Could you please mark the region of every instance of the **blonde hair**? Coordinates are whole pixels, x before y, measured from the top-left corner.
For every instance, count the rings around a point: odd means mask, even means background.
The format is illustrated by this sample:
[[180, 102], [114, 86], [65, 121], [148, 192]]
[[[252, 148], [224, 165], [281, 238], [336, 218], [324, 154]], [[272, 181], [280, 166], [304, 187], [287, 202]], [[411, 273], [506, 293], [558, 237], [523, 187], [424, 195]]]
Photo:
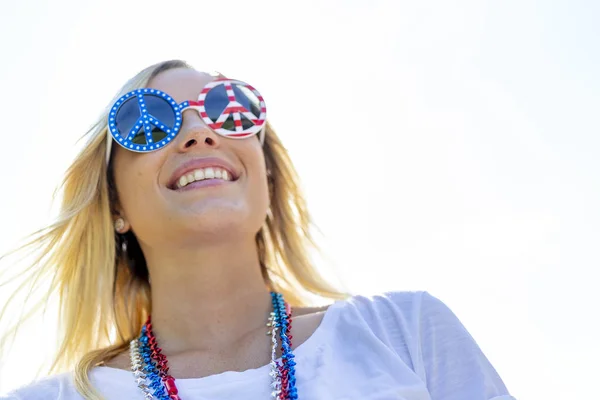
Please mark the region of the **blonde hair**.
[[[102, 116], [86, 135], [88, 141], [67, 171], [58, 191], [62, 198], [59, 215], [53, 223], [30, 236], [27, 241], [18, 251], [36, 252], [37, 256], [28, 268], [20, 273], [25, 275], [24, 283], [17, 291], [24, 291], [28, 283], [50, 280], [48, 292], [8, 331], [14, 334], [21, 324], [54, 295], [58, 297], [61, 340], [48, 374], [74, 369], [76, 388], [85, 399], [102, 399], [92, 386], [87, 374], [93, 367], [109, 360], [127, 349], [130, 341], [137, 336], [146, 317], [151, 312], [150, 289], [145, 261], [133, 234], [127, 235], [128, 249], [124, 254], [120, 249], [121, 237], [114, 232], [112, 206], [117, 198], [110, 163], [106, 161], [108, 135], [106, 122], [109, 108], [105, 108]], [[311, 235], [312, 223], [299, 184], [299, 179], [288, 153], [271, 126], [267, 123], [264, 147], [266, 164], [271, 173], [269, 179], [271, 203], [266, 220], [256, 237], [256, 242], [265, 283], [273, 290], [280, 291], [293, 306], [308, 305], [313, 295], [328, 299], [339, 299], [347, 296], [328, 283], [314, 266], [309, 256], [309, 250], [316, 247]], [[175, 68], [192, 68], [185, 61], [172, 60], [153, 65], [143, 70], [125, 84], [115, 99], [132, 90], [147, 87], [149, 81], [161, 72]], [[6, 305], [0, 314], [0, 320], [5, 317]], [[8, 300], [14, 302], [16, 293]]]

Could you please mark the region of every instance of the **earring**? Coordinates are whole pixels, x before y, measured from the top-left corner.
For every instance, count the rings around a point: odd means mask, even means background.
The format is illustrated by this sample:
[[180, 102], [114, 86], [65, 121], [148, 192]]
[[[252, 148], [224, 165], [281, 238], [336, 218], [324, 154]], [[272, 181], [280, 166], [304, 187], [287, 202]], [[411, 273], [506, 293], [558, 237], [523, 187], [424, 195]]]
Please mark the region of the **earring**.
[[125, 227], [125, 220], [121, 217], [120, 217], [115, 220], [114, 225], [115, 230], [119, 233], [123, 233], [122, 232]]
[[126, 253], [127, 251], [127, 241], [124, 237], [123, 240], [121, 244], [121, 248], [123, 253]]

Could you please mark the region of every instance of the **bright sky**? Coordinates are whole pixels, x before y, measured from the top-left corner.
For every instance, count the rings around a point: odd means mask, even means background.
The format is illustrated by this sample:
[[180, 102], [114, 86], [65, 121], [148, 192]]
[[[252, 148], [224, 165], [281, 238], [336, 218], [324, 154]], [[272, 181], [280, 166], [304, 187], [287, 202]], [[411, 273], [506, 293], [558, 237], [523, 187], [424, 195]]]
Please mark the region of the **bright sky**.
[[[48, 220], [50, 194], [73, 155], [75, 140], [86, 131], [125, 80], [147, 65], [164, 59], [183, 58], [201, 69], [218, 71], [256, 85], [267, 101], [271, 120], [289, 149], [301, 175], [316, 222], [324, 233], [321, 245], [351, 290], [365, 294], [390, 290], [425, 290], [444, 301], [461, 319], [500, 374], [511, 392], [520, 399], [582, 399], [597, 395], [600, 324], [598, 316], [600, 251], [600, 124], [597, 113], [600, 107], [600, 2], [586, 1], [478, 0], [411, 2], [400, 0], [303, 1], [301, 6], [281, 1], [170, 1], [101, 1], [4, 1], [0, 7], [0, 79], [3, 134], [0, 161], [4, 188], [0, 201], [0, 250], [7, 250], [18, 238]], [[28, 328], [1, 372], [0, 392], [27, 382], [43, 351], [47, 328]]]

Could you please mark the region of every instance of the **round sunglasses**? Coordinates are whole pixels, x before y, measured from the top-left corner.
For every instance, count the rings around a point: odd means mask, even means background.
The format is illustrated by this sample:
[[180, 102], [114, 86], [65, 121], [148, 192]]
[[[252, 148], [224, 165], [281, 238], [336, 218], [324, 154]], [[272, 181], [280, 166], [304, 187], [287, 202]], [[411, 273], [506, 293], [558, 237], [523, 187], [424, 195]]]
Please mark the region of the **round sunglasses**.
[[128, 150], [136, 152], [148, 152], [155, 151], [169, 144], [181, 130], [183, 112], [188, 109], [196, 109], [207, 126], [220, 136], [236, 139], [244, 139], [255, 135], [260, 132], [262, 143], [266, 121], [266, 106], [263, 98], [258, 91], [249, 84], [236, 80], [221, 78], [210, 82], [201, 90], [197, 101], [187, 100], [179, 104], [168, 94], [157, 89], [147, 88], [138, 89], [125, 94], [116, 101], [110, 111], [108, 119], [108, 128], [111, 135], [117, 143]]

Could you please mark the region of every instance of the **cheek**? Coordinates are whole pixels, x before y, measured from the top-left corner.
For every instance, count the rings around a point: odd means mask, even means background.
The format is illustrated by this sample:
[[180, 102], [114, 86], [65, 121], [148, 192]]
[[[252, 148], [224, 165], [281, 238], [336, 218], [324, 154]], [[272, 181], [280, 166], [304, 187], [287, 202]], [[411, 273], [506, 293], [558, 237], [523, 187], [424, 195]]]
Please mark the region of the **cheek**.
[[154, 190], [156, 178], [156, 174], [152, 174], [153, 169], [151, 165], [147, 165], [150, 159], [143, 160], [141, 157], [135, 157], [122, 160], [116, 160], [114, 173], [119, 202], [123, 213], [131, 220], [135, 220], [138, 214], [148, 213], [148, 207], [152, 207], [152, 199], [155, 196], [149, 196]]
[[269, 189], [267, 179], [262, 174], [259, 178], [258, 183], [252, 187], [253, 204], [254, 202], [258, 210], [257, 211], [262, 213], [264, 211], [269, 207], [270, 201]]
[[119, 198], [121, 204], [129, 213], [139, 205], [143, 206], [143, 202], [138, 201], [143, 197], [144, 190], [144, 181], [146, 178], [141, 171], [130, 170], [130, 171], [124, 174], [116, 181]]
[[246, 160], [248, 160], [247, 165], [248, 172], [251, 178], [250, 181], [251, 187], [249, 188], [251, 193], [252, 201], [256, 206], [257, 212], [261, 213], [267, 209], [269, 205], [269, 192], [268, 183], [266, 175], [266, 169], [264, 156], [262, 148], [258, 142], [247, 155]]
[[250, 217], [252, 228], [254, 233], [257, 233], [264, 224], [267, 217], [267, 213], [270, 206], [270, 199], [268, 183], [264, 175], [259, 175], [252, 185], [249, 191], [249, 197], [247, 201], [249, 204]]

